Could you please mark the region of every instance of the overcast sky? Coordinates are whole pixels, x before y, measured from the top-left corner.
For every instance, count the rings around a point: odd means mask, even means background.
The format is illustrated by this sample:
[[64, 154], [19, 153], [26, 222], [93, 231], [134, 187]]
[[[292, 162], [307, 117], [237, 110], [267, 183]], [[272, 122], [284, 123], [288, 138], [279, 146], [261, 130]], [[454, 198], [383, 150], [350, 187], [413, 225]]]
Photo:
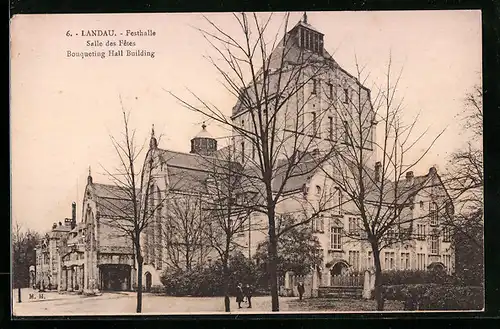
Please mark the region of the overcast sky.
[[[211, 53], [207, 43], [196, 28], [206, 28], [207, 24], [199, 14], [137, 14], [133, 15], [42, 15], [18, 16], [13, 19], [11, 40], [12, 106], [11, 111], [12, 219], [41, 232], [49, 229], [52, 223], [71, 216], [71, 202], [78, 200], [77, 220], [81, 220], [81, 201], [90, 165], [95, 182], [107, 182], [101, 166], [112, 169], [117, 162], [109, 136], [121, 134], [121, 117], [120, 94], [125, 108], [132, 111], [131, 125], [137, 129], [138, 140], [147, 141], [152, 124], [162, 137], [159, 147], [188, 152], [191, 138], [199, 131], [203, 118], [183, 108], [164, 90], [169, 90], [190, 100], [186, 87], [230, 114], [235, 99], [218, 83], [219, 77], [203, 56]], [[308, 22], [325, 34], [325, 47], [342, 67], [353, 74], [355, 70], [354, 54], [366, 66], [374, 80], [381, 80], [391, 51], [395, 71], [404, 67], [398, 97], [404, 97], [405, 117], [410, 119], [420, 111], [419, 131], [429, 128], [428, 140], [447, 126], [446, 131], [433, 150], [415, 170], [416, 175], [425, 174], [433, 164], [444, 172], [450, 152], [461, 146], [465, 139], [455, 118], [463, 108], [463, 97], [481, 78], [481, 17], [479, 11], [423, 11], [419, 12], [308, 12]], [[91, 58], [66, 58], [67, 50], [78, 51], [89, 50], [85, 43], [96, 38], [76, 36], [67, 37], [65, 33], [98, 28], [118, 30], [154, 29], [157, 36], [127, 38], [137, 44], [136, 49], [155, 51], [155, 57]], [[237, 33], [238, 26], [232, 14], [207, 14], [225, 30]], [[268, 30], [274, 33], [281, 27], [283, 13], [276, 13]], [[225, 130], [210, 123], [208, 130], [215, 136], [228, 135]], [[302, 18], [302, 13], [291, 13], [291, 25]], [[100, 37], [102, 41], [120, 39]]]

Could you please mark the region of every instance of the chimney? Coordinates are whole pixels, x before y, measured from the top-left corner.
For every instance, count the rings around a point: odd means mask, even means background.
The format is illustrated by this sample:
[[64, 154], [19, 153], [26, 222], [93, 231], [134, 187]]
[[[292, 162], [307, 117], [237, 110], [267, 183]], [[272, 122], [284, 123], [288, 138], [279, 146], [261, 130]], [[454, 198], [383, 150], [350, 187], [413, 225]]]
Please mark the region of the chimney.
[[57, 223], [53, 223], [52, 228], [53, 229], [57, 228]]
[[380, 163], [379, 161], [375, 163], [375, 181], [378, 182], [380, 181], [381, 161]]
[[429, 174], [433, 174], [433, 175], [437, 173], [437, 170], [434, 166], [429, 169]]
[[72, 205], [72, 212], [71, 225], [71, 229], [73, 229], [76, 225], [76, 202], [73, 202]]
[[59, 226], [61, 226], [63, 224], [60, 222], [58, 222]]
[[406, 179], [411, 185], [413, 182], [413, 180], [414, 176], [413, 171], [408, 171], [406, 174]]

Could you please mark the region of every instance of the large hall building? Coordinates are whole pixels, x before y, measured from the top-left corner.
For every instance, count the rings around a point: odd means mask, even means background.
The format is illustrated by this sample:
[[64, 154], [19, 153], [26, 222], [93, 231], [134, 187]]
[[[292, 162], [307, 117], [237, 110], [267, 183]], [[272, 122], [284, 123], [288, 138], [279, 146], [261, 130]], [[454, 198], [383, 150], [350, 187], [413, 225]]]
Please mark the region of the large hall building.
[[[192, 138], [189, 153], [162, 149], [152, 131], [149, 149], [145, 157], [143, 170], [148, 176], [137, 193], [151, 210], [151, 218], [141, 238], [141, 250], [144, 257], [143, 284], [146, 291], [161, 286], [161, 273], [172, 268], [191, 268], [214, 261], [218, 256], [206, 239], [207, 230], [205, 225], [213, 220], [206, 204], [214, 201], [209, 189], [214, 184], [212, 173], [225, 166], [239, 166], [245, 171], [259, 160], [259, 145], [241, 131], [250, 131], [255, 121], [250, 104], [255, 98], [247, 88], [232, 110], [231, 120], [234, 128], [231, 145], [223, 148], [218, 147], [218, 140], [209, 134], [204, 123], [199, 134]], [[283, 147], [278, 154], [278, 161], [286, 162], [296, 145], [297, 135], [301, 135], [300, 144], [307, 155], [297, 167], [305, 169], [318, 154], [323, 154], [336, 140], [340, 146], [349, 142], [349, 133], [355, 125], [352, 115], [354, 108], [365, 119], [359, 128], [367, 166], [375, 179], [381, 170], [373, 144], [376, 139], [376, 123], [370, 98], [370, 91], [337, 63], [324, 47], [324, 35], [308, 23], [306, 17], [296, 24], [272, 53], [262, 75], [271, 80], [284, 70], [288, 75], [299, 65], [304, 66], [304, 76], [309, 77], [287, 102], [285, 114], [279, 118]], [[37, 251], [37, 282], [43, 281], [62, 291], [133, 290], [137, 283], [137, 261], [130, 237], [126, 236], [120, 225], [133, 210], [130, 195], [124, 187], [95, 183], [89, 171], [80, 220], [76, 219], [76, 204], [73, 205], [73, 217], [63, 223], [55, 224]], [[314, 294], [318, 287], [335, 285], [335, 277], [373, 269], [373, 257], [369, 243], [362, 238], [363, 233], [360, 229], [360, 215], [353, 203], [324, 175], [324, 168], [316, 168], [297, 175], [282, 186], [278, 176], [273, 183], [277, 190], [282, 190], [285, 199], [276, 210], [281, 214], [295, 213], [298, 206], [317, 204], [326, 192], [334, 206], [311, 221], [313, 231], [320, 241], [324, 264], [312, 267], [306, 288]], [[432, 167], [424, 175], [415, 175], [409, 171], [401, 186], [394, 186], [395, 190], [404, 188], [406, 197], [402, 216], [415, 219], [409, 229], [415, 237], [402, 243], [394, 243], [381, 251], [382, 270], [411, 269], [425, 270], [437, 266], [452, 274], [454, 270], [454, 256], [450, 231], [441, 219], [449, 215], [450, 201], [436, 169]], [[267, 235], [266, 218], [255, 212], [250, 214], [250, 220], [237, 236], [237, 246], [248, 258], [255, 254], [258, 243], [264, 241]], [[290, 290], [296, 283], [289, 278], [286, 284]], [[236, 194], [255, 193], [242, 188]], [[321, 72], [315, 72], [319, 62]]]

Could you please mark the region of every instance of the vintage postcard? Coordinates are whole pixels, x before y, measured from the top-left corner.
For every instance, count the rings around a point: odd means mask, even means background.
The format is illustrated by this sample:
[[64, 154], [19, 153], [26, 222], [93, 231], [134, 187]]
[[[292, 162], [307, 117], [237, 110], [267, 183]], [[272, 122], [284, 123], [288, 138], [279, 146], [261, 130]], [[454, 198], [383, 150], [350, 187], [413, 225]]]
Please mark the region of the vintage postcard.
[[484, 311], [481, 11], [451, 11], [196, 13], [15, 15], [11, 20], [10, 46], [11, 76], [12, 316], [225, 314], [468, 311]]

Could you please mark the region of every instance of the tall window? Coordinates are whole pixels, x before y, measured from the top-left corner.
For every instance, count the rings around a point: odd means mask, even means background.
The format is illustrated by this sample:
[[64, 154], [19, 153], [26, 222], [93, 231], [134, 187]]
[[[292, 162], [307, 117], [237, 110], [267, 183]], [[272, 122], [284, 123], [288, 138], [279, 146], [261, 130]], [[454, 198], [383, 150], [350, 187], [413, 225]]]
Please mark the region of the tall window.
[[435, 232], [431, 235], [430, 240], [430, 253], [435, 255], [439, 254], [439, 235]]
[[426, 258], [424, 253], [417, 253], [417, 269], [420, 270], [425, 270], [426, 268]]
[[406, 270], [410, 269], [410, 253], [408, 252], [402, 252], [401, 255], [401, 260], [400, 264], [401, 270]]
[[342, 249], [341, 238], [341, 230], [343, 230], [339, 227], [331, 227], [330, 230], [330, 248], [333, 250], [340, 250]]
[[339, 215], [341, 214], [342, 202], [342, 196], [341, 191], [339, 187], [334, 187], [332, 193], [333, 193], [331, 197], [332, 207], [332, 212]]
[[311, 93], [314, 94], [316, 94], [318, 85], [317, 79], [312, 79], [313, 86], [312, 91]]
[[360, 269], [360, 252], [358, 251], [349, 251], [349, 263], [354, 271], [359, 271]]
[[349, 217], [349, 233], [353, 234], [357, 233], [358, 229], [357, 223], [358, 225], [358, 219], [354, 217]]
[[318, 135], [317, 126], [317, 114], [316, 112], [312, 112], [312, 130], [313, 128], [312, 134], [313, 136], [317, 136]]
[[443, 229], [443, 242], [450, 242], [451, 240], [451, 227], [447, 226], [444, 226]]
[[395, 252], [385, 252], [384, 255], [384, 261], [385, 269], [390, 270], [394, 269], [395, 267]]
[[333, 117], [329, 116], [328, 119], [329, 128], [328, 131], [328, 137], [330, 140], [334, 140], [333, 133], [334, 129], [333, 122]]
[[332, 83], [328, 83], [328, 87], [329, 97], [332, 101], [333, 99], [333, 85]]
[[245, 161], [245, 143], [243, 142], [241, 142], [241, 160], [243, 164]]
[[342, 190], [341, 192], [340, 188], [336, 187], [338, 198], [338, 204], [339, 214], [341, 214], [342, 210], [342, 201], [343, 203], [342, 194]]
[[435, 202], [431, 202], [430, 205], [430, 211], [429, 209], [430, 217], [430, 224], [434, 226], [438, 225], [438, 216], [437, 205]]
[[343, 102], [346, 104], [350, 103], [349, 102], [349, 89], [347, 88], [342, 89], [344, 90], [344, 97]]
[[343, 123], [344, 129], [344, 143], [349, 143], [350, 138], [349, 135], [349, 128], [348, 121], [344, 121]]
[[419, 240], [425, 240], [426, 236], [426, 225], [424, 224], [417, 224], [417, 234], [416, 238]]

